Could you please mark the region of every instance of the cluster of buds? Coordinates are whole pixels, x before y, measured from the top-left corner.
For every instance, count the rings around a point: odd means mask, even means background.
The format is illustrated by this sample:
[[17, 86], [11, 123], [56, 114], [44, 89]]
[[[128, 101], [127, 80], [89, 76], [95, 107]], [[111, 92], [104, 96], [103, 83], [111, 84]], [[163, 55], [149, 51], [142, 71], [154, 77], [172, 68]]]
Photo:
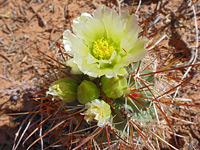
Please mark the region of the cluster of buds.
[[[85, 120], [88, 122], [94, 120], [98, 122], [98, 126], [103, 126], [109, 119], [111, 115], [111, 108], [106, 99], [115, 100], [124, 96], [127, 89], [127, 72], [126, 68], [130, 63], [139, 61], [143, 58], [146, 52], [145, 48], [146, 38], [142, 37], [138, 38], [138, 34], [143, 30], [137, 24], [136, 16], [129, 14], [129, 11], [123, 11], [119, 14], [114, 10], [104, 6], [101, 6], [94, 11], [93, 16], [87, 13], [83, 13], [81, 16], [73, 20], [73, 26], [72, 24], [73, 34], [70, 30], [66, 30], [63, 34], [63, 41], [64, 47], [67, 53], [72, 56], [72, 57], [67, 60], [66, 64], [71, 67], [71, 73], [79, 77], [81, 82], [77, 83], [76, 81], [69, 78], [65, 78], [57, 80], [51, 85], [47, 94], [52, 95], [54, 99], [58, 98], [66, 102], [72, 102], [76, 100], [81, 104], [85, 105], [86, 111], [81, 115], [85, 115]], [[78, 74], [84, 74], [84, 76], [76, 75]]]

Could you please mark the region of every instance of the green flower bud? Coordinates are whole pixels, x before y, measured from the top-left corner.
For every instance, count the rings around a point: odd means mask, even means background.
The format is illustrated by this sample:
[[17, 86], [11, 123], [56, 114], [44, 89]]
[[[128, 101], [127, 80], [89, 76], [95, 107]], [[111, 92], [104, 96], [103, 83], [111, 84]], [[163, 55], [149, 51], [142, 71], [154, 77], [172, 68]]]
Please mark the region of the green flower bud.
[[120, 76], [111, 78], [106, 78], [104, 75], [101, 80], [101, 86], [103, 91], [106, 95], [108, 97], [114, 99], [121, 97], [123, 95], [127, 88], [127, 81], [125, 77], [124, 76]]
[[84, 80], [79, 86], [77, 92], [78, 100], [81, 104], [85, 104], [92, 101], [92, 100], [97, 99], [99, 98], [100, 94], [98, 87], [92, 82], [90, 81]]
[[49, 89], [49, 91], [47, 91], [47, 94], [49, 94], [55, 97], [57, 97], [64, 101], [69, 102], [73, 102], [77, 97], [77, 89], [78, 85], [76, 81], [72, 79], [68, 78], [63, 78], [58, 80], [54, 82], [53, 82]]

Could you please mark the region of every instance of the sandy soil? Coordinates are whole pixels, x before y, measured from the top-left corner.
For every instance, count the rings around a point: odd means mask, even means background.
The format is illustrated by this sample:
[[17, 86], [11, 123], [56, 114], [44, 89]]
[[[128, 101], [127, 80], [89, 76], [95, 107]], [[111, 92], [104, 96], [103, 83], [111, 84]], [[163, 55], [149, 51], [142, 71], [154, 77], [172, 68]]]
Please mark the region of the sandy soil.
[[[17, 1], [7, 0], [1, 0], [0, 5], [0, 83], [0, 149], [3, 150], [11, 149], [15, 135], [23, 118], [19, 116], [13, 116], [9, 114], [14, 113], [31, 111], [31, 106], [23, 102], [23, 94], [28, 92], [28, 89], [34, 91], [37, 85], [40, 81], [39, 76], [43, 76], [45, 65], [46, 64], [37, 59], [37, 57], [47, 59], [35, 50], [35, 48], [49, 54], [57, 54], [58, 49], [56, 46], [56, 42], [62, 42], [62, 32], [67, 29], [69, 29], [73, 18], [77, 17], [83, 12], [91, 13], [95, 8], [102, 4], [118, 9], [119, 7], [117, 0], [73, 0], [66, 1], [58, 0], [21, 0]], [[172, 36], [171, 43], [167, 40], [163, 46], [165, 46], [169, 48], [176, 47], [178, 42], [182, 42], [180, 45], [184, 45], [184, 42], [190, 46], [185, 52], [177, 52], [177, 56], [181, 54], [188, 58], [192, 57], [191, 51], [194, 51], [195, 41], [195, 32], [194, 21], [192, 17], [192, 11], [186, 12], [187, 15], [183, 15], [176, 10], [183, 3], [187, 2], [183, 0], [169, 1], [164, 8], [159, 8], [160, 3], [165, 3], [166, 1], [148, 0], [144, 0], [137, 13], [142, 27], [144, 27], [143, 22], [158, 10], [161, 9], [155, 16], [166, 17], [170, 12], [175, 15], [174, 26], [177, 32], [170, 32], [177, 35]], [[194, 123], [193, 125], [183, 125], [175, 128], [178, 134], [184, 135], [186, 138], [179, 138], [180, 149], [192, 149], [193, 147], [200, 150], [200, 130], [199, 126], [200, 122], [200, 113], [199, 108], [190, 108], [188, 111], [182, 112], [180, 108], [181, 115], [185, 117], [185, 119]], [[192, 99], [194, 104], [200, 105], [199, 87], [195, 86], [191, 86], [190, 88], [181, 88], [182, 97], [183, 97]], [[121, 9], [130, 9], [132, 2], [131, 0], [125, 0], [120, 3]], [[197, 16], [198, 24], [200, 24], [200, 6], [197, 1], [195, 7]], [[192, 82], [193, 83], [199, 86], [200, 80], [199, 74], [196, 74]], [[154, 29], [159, 29], [164, 24], [159, 22], [155, 25]], [[159, 17], [152, 17], [147, 24], [150, 25]], [[194, 74], [200, 71], [200, 67], [192, 69]], [[136, 0], [134, 7], [134, 11], [136, 11], [139, 2]], [[180, 63], [181, 65], [187, 63], [186, 59], [183, 58]], [[155, 37], [156, 31], [155, 34], [149, 34], [149, 38]], [[168, 18], [164, 20], [169, 22], [172, 18]], [[182, 28], [176, 24], [189, 27]], [[177, 31], [182, 37], [178, 39]], [[175, 142], [169, 138], [168, 141], [172, 143]], [[198, 57], [196, 62], [200, 62]], [[175, 21], [178, 17], [178, 23]], [[34, 149], [39, 149], [38, 147]]]

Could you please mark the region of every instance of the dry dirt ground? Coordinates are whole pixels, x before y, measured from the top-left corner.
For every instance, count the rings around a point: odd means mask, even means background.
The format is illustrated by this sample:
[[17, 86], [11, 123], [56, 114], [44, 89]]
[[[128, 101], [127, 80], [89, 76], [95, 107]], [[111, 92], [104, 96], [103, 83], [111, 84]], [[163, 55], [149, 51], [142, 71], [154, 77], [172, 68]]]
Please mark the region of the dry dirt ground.
[[[83, 12], [91, 13], [94, 9], [100, 5], [106, 5], [118, 10], [120, 5], [121, 9], [130, 9], [132, 2], [131, 0], [59, 0], [0, 0], [0, 82], [0, 150], [7, 150], [11, 149], [15, 135], [20, 123], [15, 121], [18, 118], [8, 115], [12, 113], [29, 111], [31, 106], [23, 104], [22, 95], [27, 92], [28, 89], [35, 89], [37, 84], [41, 81], [37, 78], [43, 75], [43, 69], [47, 66], [42, 62], [35, 57], [43, 58], [43, 56], [34, 49], [38, 49], [49, 54], [54, 53], [58, 50], [56, 46], [56, 42], [62, 42], [62, 32], [67, 29], [69, 29], [73, 18], [77, 17]], [[177, 46], [177, 39], [184, 44], [185, 40], [189, 46], [188, 51], [193, 50], [194, 52], [195, 44], [195, 29], [193, 13], [192, 9], [184, 8], [184, 4], [189, 2], [186, 0], [169, 0], [167, 4], [165, 0], [143, 0], [140, 7], [140, 0], [135, 0], [134, 11], [136, 11], [139, 7], [137, 14], [140, 21], [151, 17], [147, 23], [149, 28], [153, 21], [159, 29], [159, 13], [161, 18], [165, 16], [164, 20], [172, 23], [171, 19], [174, 19], [174, 27], [182, 38], [176, 39], [171, 41], [171, 46]], [[200, 112], [199, 108], [192, 108], [185, 112], [180, 112], [190, 121], [194, 122], [196, 125], [183, 126], [176, 129], [178, 133], [185, 136], [185, 139], [179, 139], [180, 149], [191, 149], [193, 148], [200, 149], [200, 132], [199, 128], [200, 120]], [[200, 99], [199, 95], [200, 91], [198, 87], [191, 87], [182, 91], [184, 97], [194, 100], [194, 104], [200, 104]], [[200, 28], [200, 2], [193, 0], [195, 8], [198, 26], [198, 31]], [[199, 85], [200, 78], [197, 74], [192, 82]], [[177, 19], [179, 24], [186, 27], [181, 29], [177, 24]], [[195, 68], [193, 72], [198, 73], [200, 68]], [[171, 12], [172, 15], [168, 19], [166, 16]], [[156, 30], [154, 34], [149, 35], [149, 37], [156, 36]], [[192, 57], [190, 53], [186, 53], [185, 56]], [[183, 8], [177, 9], [183, 4]], [[162, 9], [161, 5], [166, 5]], [[158, 24], [156, 24], [156, 19], [158, 19]], [[199, 63], [199, 58], [195, 61]], [[144, 24], [141, 25], [144, 29]], [[188, 63], [183, 60], [183, 63]], [[176, 34], [174, 37], [178, 37]], [[190, 8], [192, 7], [188, 4]]]

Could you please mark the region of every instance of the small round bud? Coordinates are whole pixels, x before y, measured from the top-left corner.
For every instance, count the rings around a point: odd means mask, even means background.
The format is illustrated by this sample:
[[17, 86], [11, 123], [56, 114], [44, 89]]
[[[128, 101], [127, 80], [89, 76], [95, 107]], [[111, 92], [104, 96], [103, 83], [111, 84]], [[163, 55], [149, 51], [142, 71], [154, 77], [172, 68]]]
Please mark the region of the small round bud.
[[78, 99], [78, 100], [81, 104], [85, 104], [92, 101], [92, 100], [97, 99], [99, 98], [100, 94], [98, 87], [92, 82], [90, 81], [84, 80], [78, 87], [77, 93]]
[[53, 98], [56, 98], [57, 97], [66, 102], [73, 102], [77, 97], [77, 89], [78, 85], [76, 81], [72, 79], [68, 78], [63, 78], [58, 80], [54, 82], [53, 82], [49, 89], [49, 91], [47, 91], [47, 94], [49, 94], [55, 97]]
[[127, 88], [127, 81], [125, 77], [124, 76], [120, 76], [111, 78], [106, 78], [104, 75], [101, 80], [101, 86], [103, 91], [106, 95], [108, 97], [114, 99], [121, 97], [123, 95]]

